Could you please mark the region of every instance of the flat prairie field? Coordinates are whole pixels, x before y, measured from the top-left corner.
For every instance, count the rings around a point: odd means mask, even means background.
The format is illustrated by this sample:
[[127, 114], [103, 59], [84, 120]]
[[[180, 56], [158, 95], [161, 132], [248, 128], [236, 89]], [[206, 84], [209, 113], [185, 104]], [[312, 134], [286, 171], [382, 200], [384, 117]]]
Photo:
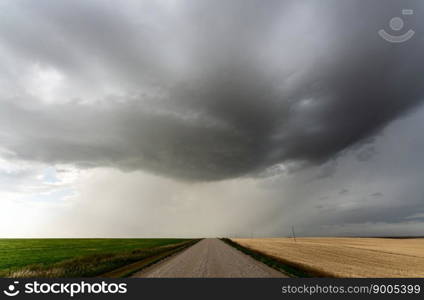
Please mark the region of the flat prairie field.
[[64, 270], [56, 274], [55, 273], [48, 277], [65, 277], [92, 276], [115, 267], [130, 263], [163, 247], [175, 245], [190, 240], [184, 239], [123, 239], [106, 238], [104, 239], [0, 239], [0, 277], [46, 277], [45, 273], [53, 271]]
[[298, 268], [317, 276], [334, 277], [424, 277], [424, 238], [335, 238], [296, 238], [296, 242], [291, 238], [265, 238], [245, 239], [237, 238], [232, 240], [245, 247], [260, 252], [284, 263]]

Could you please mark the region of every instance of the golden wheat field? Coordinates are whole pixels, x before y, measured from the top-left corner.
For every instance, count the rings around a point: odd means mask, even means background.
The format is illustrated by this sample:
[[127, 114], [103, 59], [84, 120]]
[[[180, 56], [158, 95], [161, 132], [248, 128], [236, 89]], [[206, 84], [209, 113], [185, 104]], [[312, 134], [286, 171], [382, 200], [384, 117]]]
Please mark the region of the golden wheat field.
[[243, 246], [266, 254], [285, 263], [293, 265], [317, 275], [332, 277], [424, 277], [424, 238], [393, 239], [389, 238], [297, 238], [296, 242], [290, 238], [271, 238], [241, 239], [237, 238], [232, 240]]

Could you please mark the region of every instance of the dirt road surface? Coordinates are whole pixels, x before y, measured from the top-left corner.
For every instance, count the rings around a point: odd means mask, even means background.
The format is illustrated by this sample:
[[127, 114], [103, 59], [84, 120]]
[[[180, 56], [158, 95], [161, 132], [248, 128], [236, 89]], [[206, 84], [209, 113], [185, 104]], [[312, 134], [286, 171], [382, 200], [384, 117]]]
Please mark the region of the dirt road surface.
[[139, 272], [134, 274], [133, 277], [154, 277], [158, 278], [198, 277], [202, 278], [211, 277], [219, 278], [256, 277], [288, 277], [277, 271], [246, 255], [218, 239], [204, 239], [193, 246], [167, 259]]

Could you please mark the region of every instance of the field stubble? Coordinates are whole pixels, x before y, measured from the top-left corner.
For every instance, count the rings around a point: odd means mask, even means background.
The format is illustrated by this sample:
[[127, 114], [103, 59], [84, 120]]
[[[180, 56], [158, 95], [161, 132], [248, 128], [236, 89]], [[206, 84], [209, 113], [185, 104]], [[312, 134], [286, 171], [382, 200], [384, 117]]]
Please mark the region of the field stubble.
[[290, 238], [259, 238], [257, 239], [231, 239], [245, 247], [265, 254], [286, 264], [299, 268], [317, 276], [334, 277], [424, 277], [424, 238], [401, 239], [391, 238], [297, 238], [296, 242]]

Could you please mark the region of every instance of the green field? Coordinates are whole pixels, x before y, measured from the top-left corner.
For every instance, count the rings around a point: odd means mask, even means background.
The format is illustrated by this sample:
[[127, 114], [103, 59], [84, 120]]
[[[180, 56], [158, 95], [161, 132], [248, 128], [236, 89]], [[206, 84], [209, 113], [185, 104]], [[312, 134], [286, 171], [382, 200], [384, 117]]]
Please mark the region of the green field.
[[[18, 270], [25, 268], [41, 268], [46, 269], [50, 266], [59, 266], [72, 265], [76, 261], [82, 262], [96, 260], [114, 260], [114, 264], [102, 269], [106, 270], [125, 263], [124, 257], [130, 261], [133, 261], [154, 252], [162, 246], [180, 243], [189, 240], [183, 239], [0, 239], [0, 276], [8, 276], [11, 271]], [[118, 256], [120, 258], [119, 262], [116, 262]], [[84, 273], [79, 274], [77, 271], [77, 275], [84, 275]]]

